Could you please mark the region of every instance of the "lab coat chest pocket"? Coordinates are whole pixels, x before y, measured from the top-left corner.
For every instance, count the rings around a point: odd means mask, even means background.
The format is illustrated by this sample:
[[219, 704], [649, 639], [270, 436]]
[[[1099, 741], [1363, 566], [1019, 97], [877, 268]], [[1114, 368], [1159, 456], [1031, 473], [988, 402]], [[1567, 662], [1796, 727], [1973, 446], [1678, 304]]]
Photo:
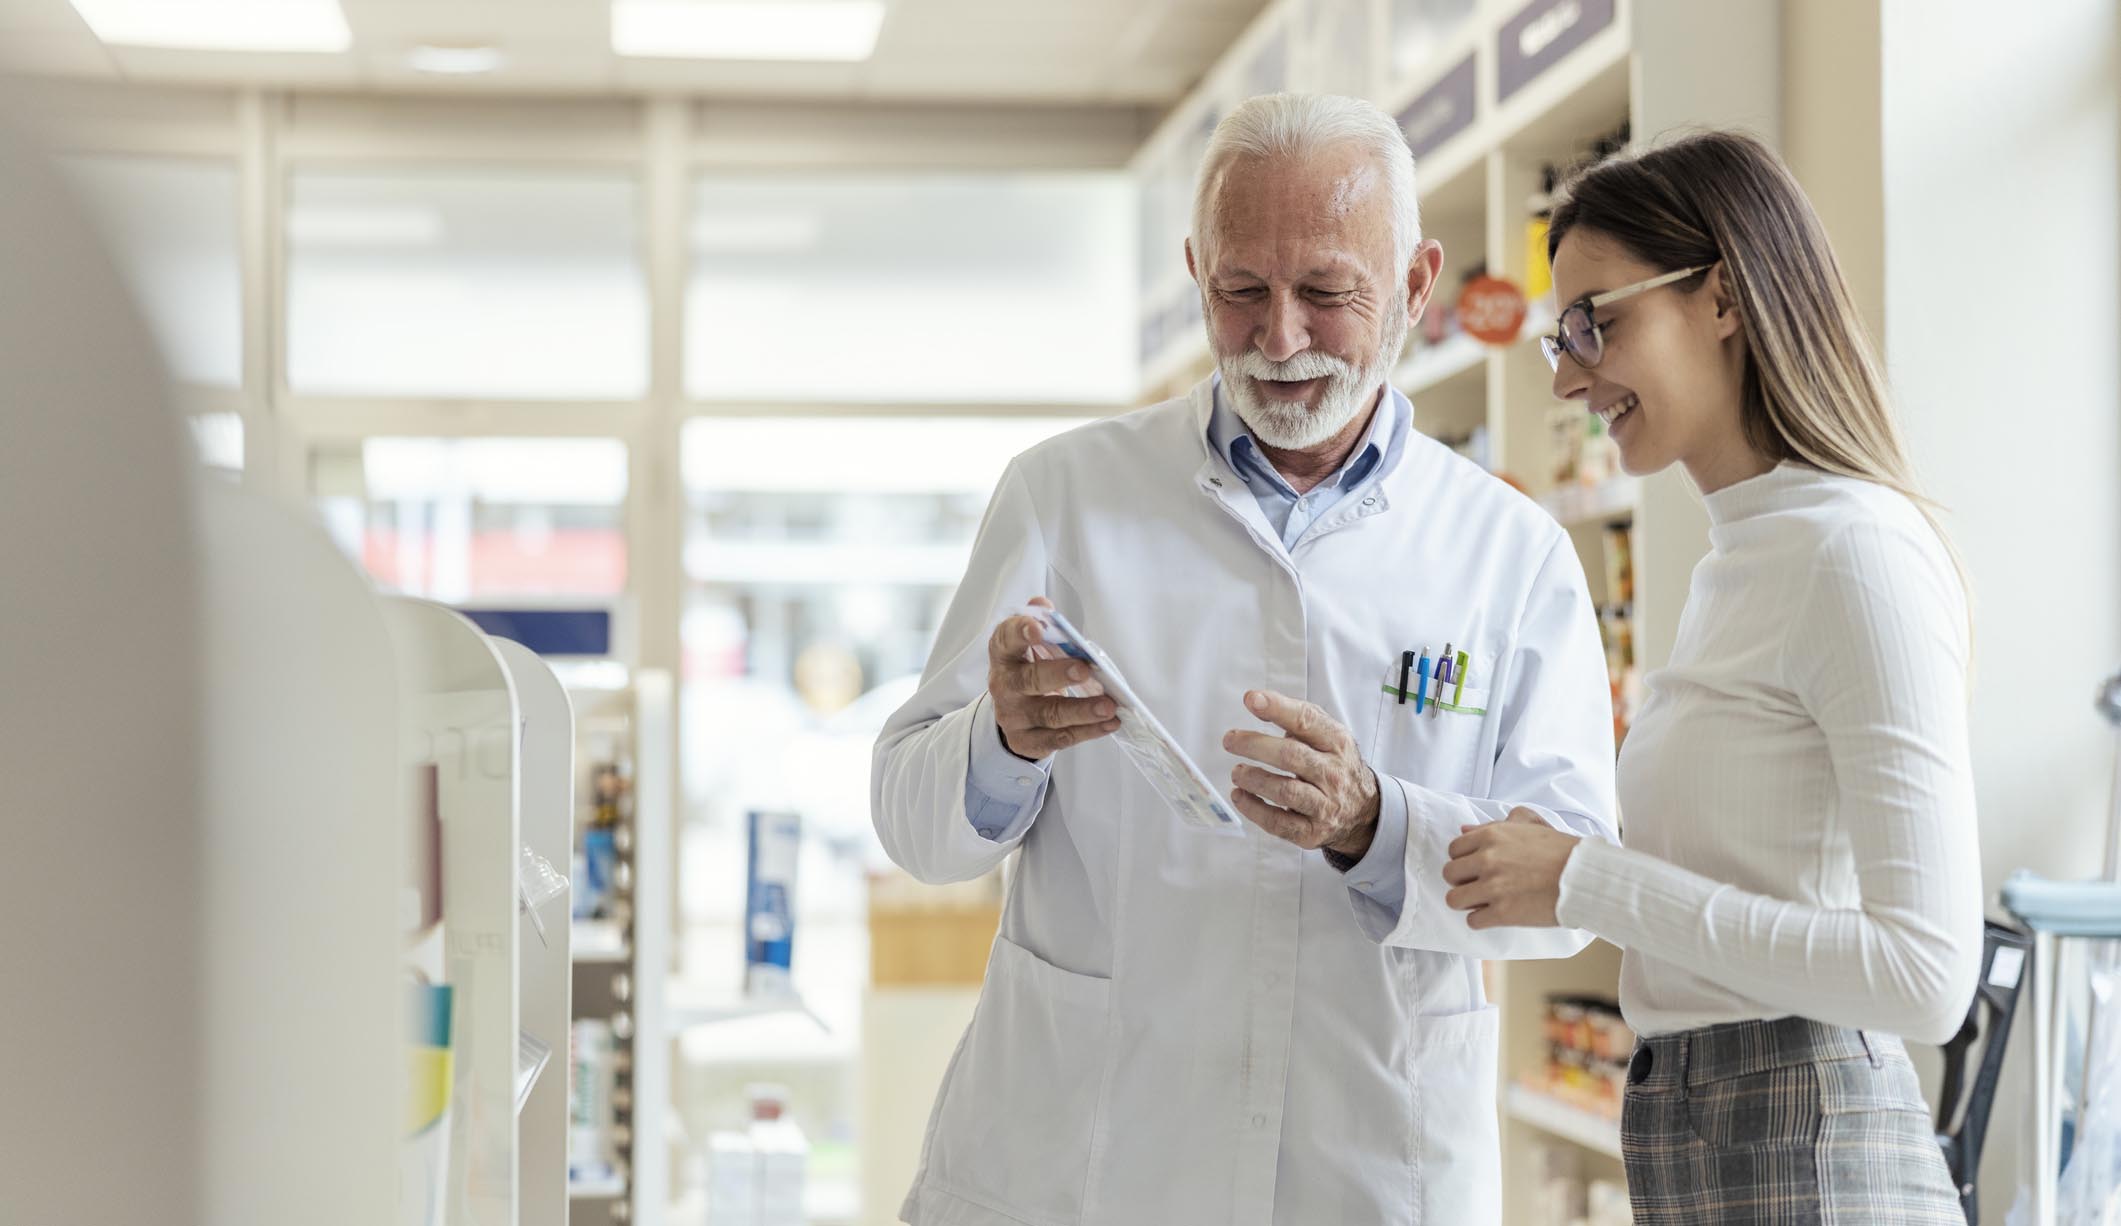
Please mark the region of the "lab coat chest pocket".
[[1108, 1054], [1110, 980], [1064, 971], [1004, 938], [997, 938], [976, 1016], [942, 1089], [929, 1156], [930, 1177], [1041, 1224], [1079, 1221]]
[[[1440, 687], [1432, 678], [1419, 705], [1412, 692], [1423, 687], [1418, 670], [1408, 673], [1406, 701], [1400, 701], [1400, 665], [1393, 661], [1376, 687], [1373, 721], [1365, 745], [1365, 760], [1377, 771], [1423, 786], [1451, 792], [1479, 794], [1487, 782], [1478, 766], [1490, 721], [1488, 681], [1492, 675], [1492, 655], [1469, 657], [1461, 685], [1455, 680]], [[1430, 701], [1441, 694], [1442, 702]]]

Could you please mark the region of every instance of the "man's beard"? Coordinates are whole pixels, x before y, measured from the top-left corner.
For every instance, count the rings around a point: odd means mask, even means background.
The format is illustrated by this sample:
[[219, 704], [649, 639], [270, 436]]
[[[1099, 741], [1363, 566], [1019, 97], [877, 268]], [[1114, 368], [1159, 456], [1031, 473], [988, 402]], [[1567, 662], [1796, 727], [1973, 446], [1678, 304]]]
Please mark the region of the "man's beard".
[[[1403, 348], [1409, 326], [1405, 304], [1395, 299], [1382, 332], [1379, 348], [1368, 363], [1358, 366], [1315, 350], [1304, 351], [1281, 363], [1270, 362], [1255, 348], [1233, 355], [1216, 354], [1225, 394], [1234, 411], [1261, 443], [1281, 450], [1298, 451], [1315, 447], [1337, 435], [1365, 410]], [[1299, 382], [1319, 378], [1329, 381], [1312, 404], [1272, 400], [1261, 394], [1254, 380]]]

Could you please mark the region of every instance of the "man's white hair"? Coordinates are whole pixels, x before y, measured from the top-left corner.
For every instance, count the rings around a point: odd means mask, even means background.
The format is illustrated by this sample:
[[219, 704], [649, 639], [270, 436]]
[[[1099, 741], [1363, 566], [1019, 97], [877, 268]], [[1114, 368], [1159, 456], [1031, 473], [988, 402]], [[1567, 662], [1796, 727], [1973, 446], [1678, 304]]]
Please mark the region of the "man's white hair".
[[1246, 159], [1302, 159], [1336, 148], [1353, 147], [1368, 153], [1382, 171], [1391, 217], [1396, 271], [1405, 274], [1420, 240], [1414, 157], [1398, 124], [1374, 104], [1357, 98], [1316, 93], [1281, 93], [1251, 97], [1241, 103], [1218, 123], [1211, 136], [1196, 179], [1192, 232], [1196, 259], [1205, 267], [1213, 242], [1216, 198], [1224, 173], [1233, 162]]

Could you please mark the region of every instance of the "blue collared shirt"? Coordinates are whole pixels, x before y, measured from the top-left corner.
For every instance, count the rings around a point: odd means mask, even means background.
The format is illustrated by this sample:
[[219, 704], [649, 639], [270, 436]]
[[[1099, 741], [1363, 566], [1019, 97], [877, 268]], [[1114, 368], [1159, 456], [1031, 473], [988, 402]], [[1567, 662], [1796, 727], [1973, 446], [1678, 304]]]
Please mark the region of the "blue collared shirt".
[[1214, 402], [1208, 429], [1208, 445], [1247, 484], [1262, 512], [1280, 535], [1285, 548], [1292, 551], [1308, 529], [1373, 476], [1404, 446], [1411, 419], [1411, 406], [1399, 392], [1388, 388], [1363, 440], [1334, 475], [1301, 495], [1272, 464], [1223, 393], [1219, 375], [1215, 377]]
[[[1333, 476], [1300, 494], [1267, 459], [1248, 428], [1227, 401], [1218, 374], [1213, 384], [1213, 406], [1207, 432], [1208, 445], [1248, 487], [1262, 512], [1292, 554], [1308, 530], [1339, 503], [1365, 485], [1402, 452], [1411, 429], [1412, 407], [1406, 397], [1388, 385], [1363, 440]], [[1032, 762], [1018, 757], [1003, 743], [998, 725], [990, 714], [977, 721], [969, 762], [965, 809], [977, 833], [993, 842], [1018, 837], [1042, 806], [1053, 758]], [[1404, 798], [1396, 788], [1382, 788], [1379, 825], [1368, 853], [1347, 874], [1348, 883], [1387, 911], [1395, 924], [1405, 901], [1404, 858], [1407, 818]]]

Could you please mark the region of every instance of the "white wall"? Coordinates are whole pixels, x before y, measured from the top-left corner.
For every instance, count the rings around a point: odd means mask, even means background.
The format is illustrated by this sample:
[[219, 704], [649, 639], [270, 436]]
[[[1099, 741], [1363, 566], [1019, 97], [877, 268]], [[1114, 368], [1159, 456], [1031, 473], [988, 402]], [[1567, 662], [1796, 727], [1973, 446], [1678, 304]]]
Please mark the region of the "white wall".
[[[2016, 866], [2076, 878], [2095, 872], [2103, 844], [2114, 741], [2090, 708], [2096, 681], [2121, 665], [2121, 165], [2121, 20], [2111, 0], [2054, 0], [2010, 8], [1972, 0], [1880, 0], [1885, 350], [1919, 468], [1964, 553], [1977, 601], [1977, 691], [1972, 728], [1986, 879], [1991, 894]], [[2024, 1106], [2014, 1095], [1999, 1103], [1983, 1213], [2000, 1222], [2016, 1179], [2014, 1150]], [[2022, 1032], [2005, 1085], [2024, 1086]]]
[[1788, 0], [1783, 11], [1782, 154], [1809, 196], [1835, 246], [1836, 255], [1874, 342], [1882, 345], [1885, 295], [1880, 101], [1882, 64], [1880, 0]]
[[1950, 524], [1971, 571], [1977, 604], [1978, 682], [1973, 729], [1988, 863], [1997, 875], [2020, 862], [2056, 874], [2083, 874], [2099, 855], [2113, 743], [2091, 714], [2094, 684], [2121, 663], [2121, 276], [2121, 111], [2117, 111], [2117, 16], [2111, 0], [2055, 0], [1999, 19], [1993, 6], [1969, 0], [1886, 0], [1883, 47], [1887, 354], [1919, 464], [1932, 492], [1952, 509]]

